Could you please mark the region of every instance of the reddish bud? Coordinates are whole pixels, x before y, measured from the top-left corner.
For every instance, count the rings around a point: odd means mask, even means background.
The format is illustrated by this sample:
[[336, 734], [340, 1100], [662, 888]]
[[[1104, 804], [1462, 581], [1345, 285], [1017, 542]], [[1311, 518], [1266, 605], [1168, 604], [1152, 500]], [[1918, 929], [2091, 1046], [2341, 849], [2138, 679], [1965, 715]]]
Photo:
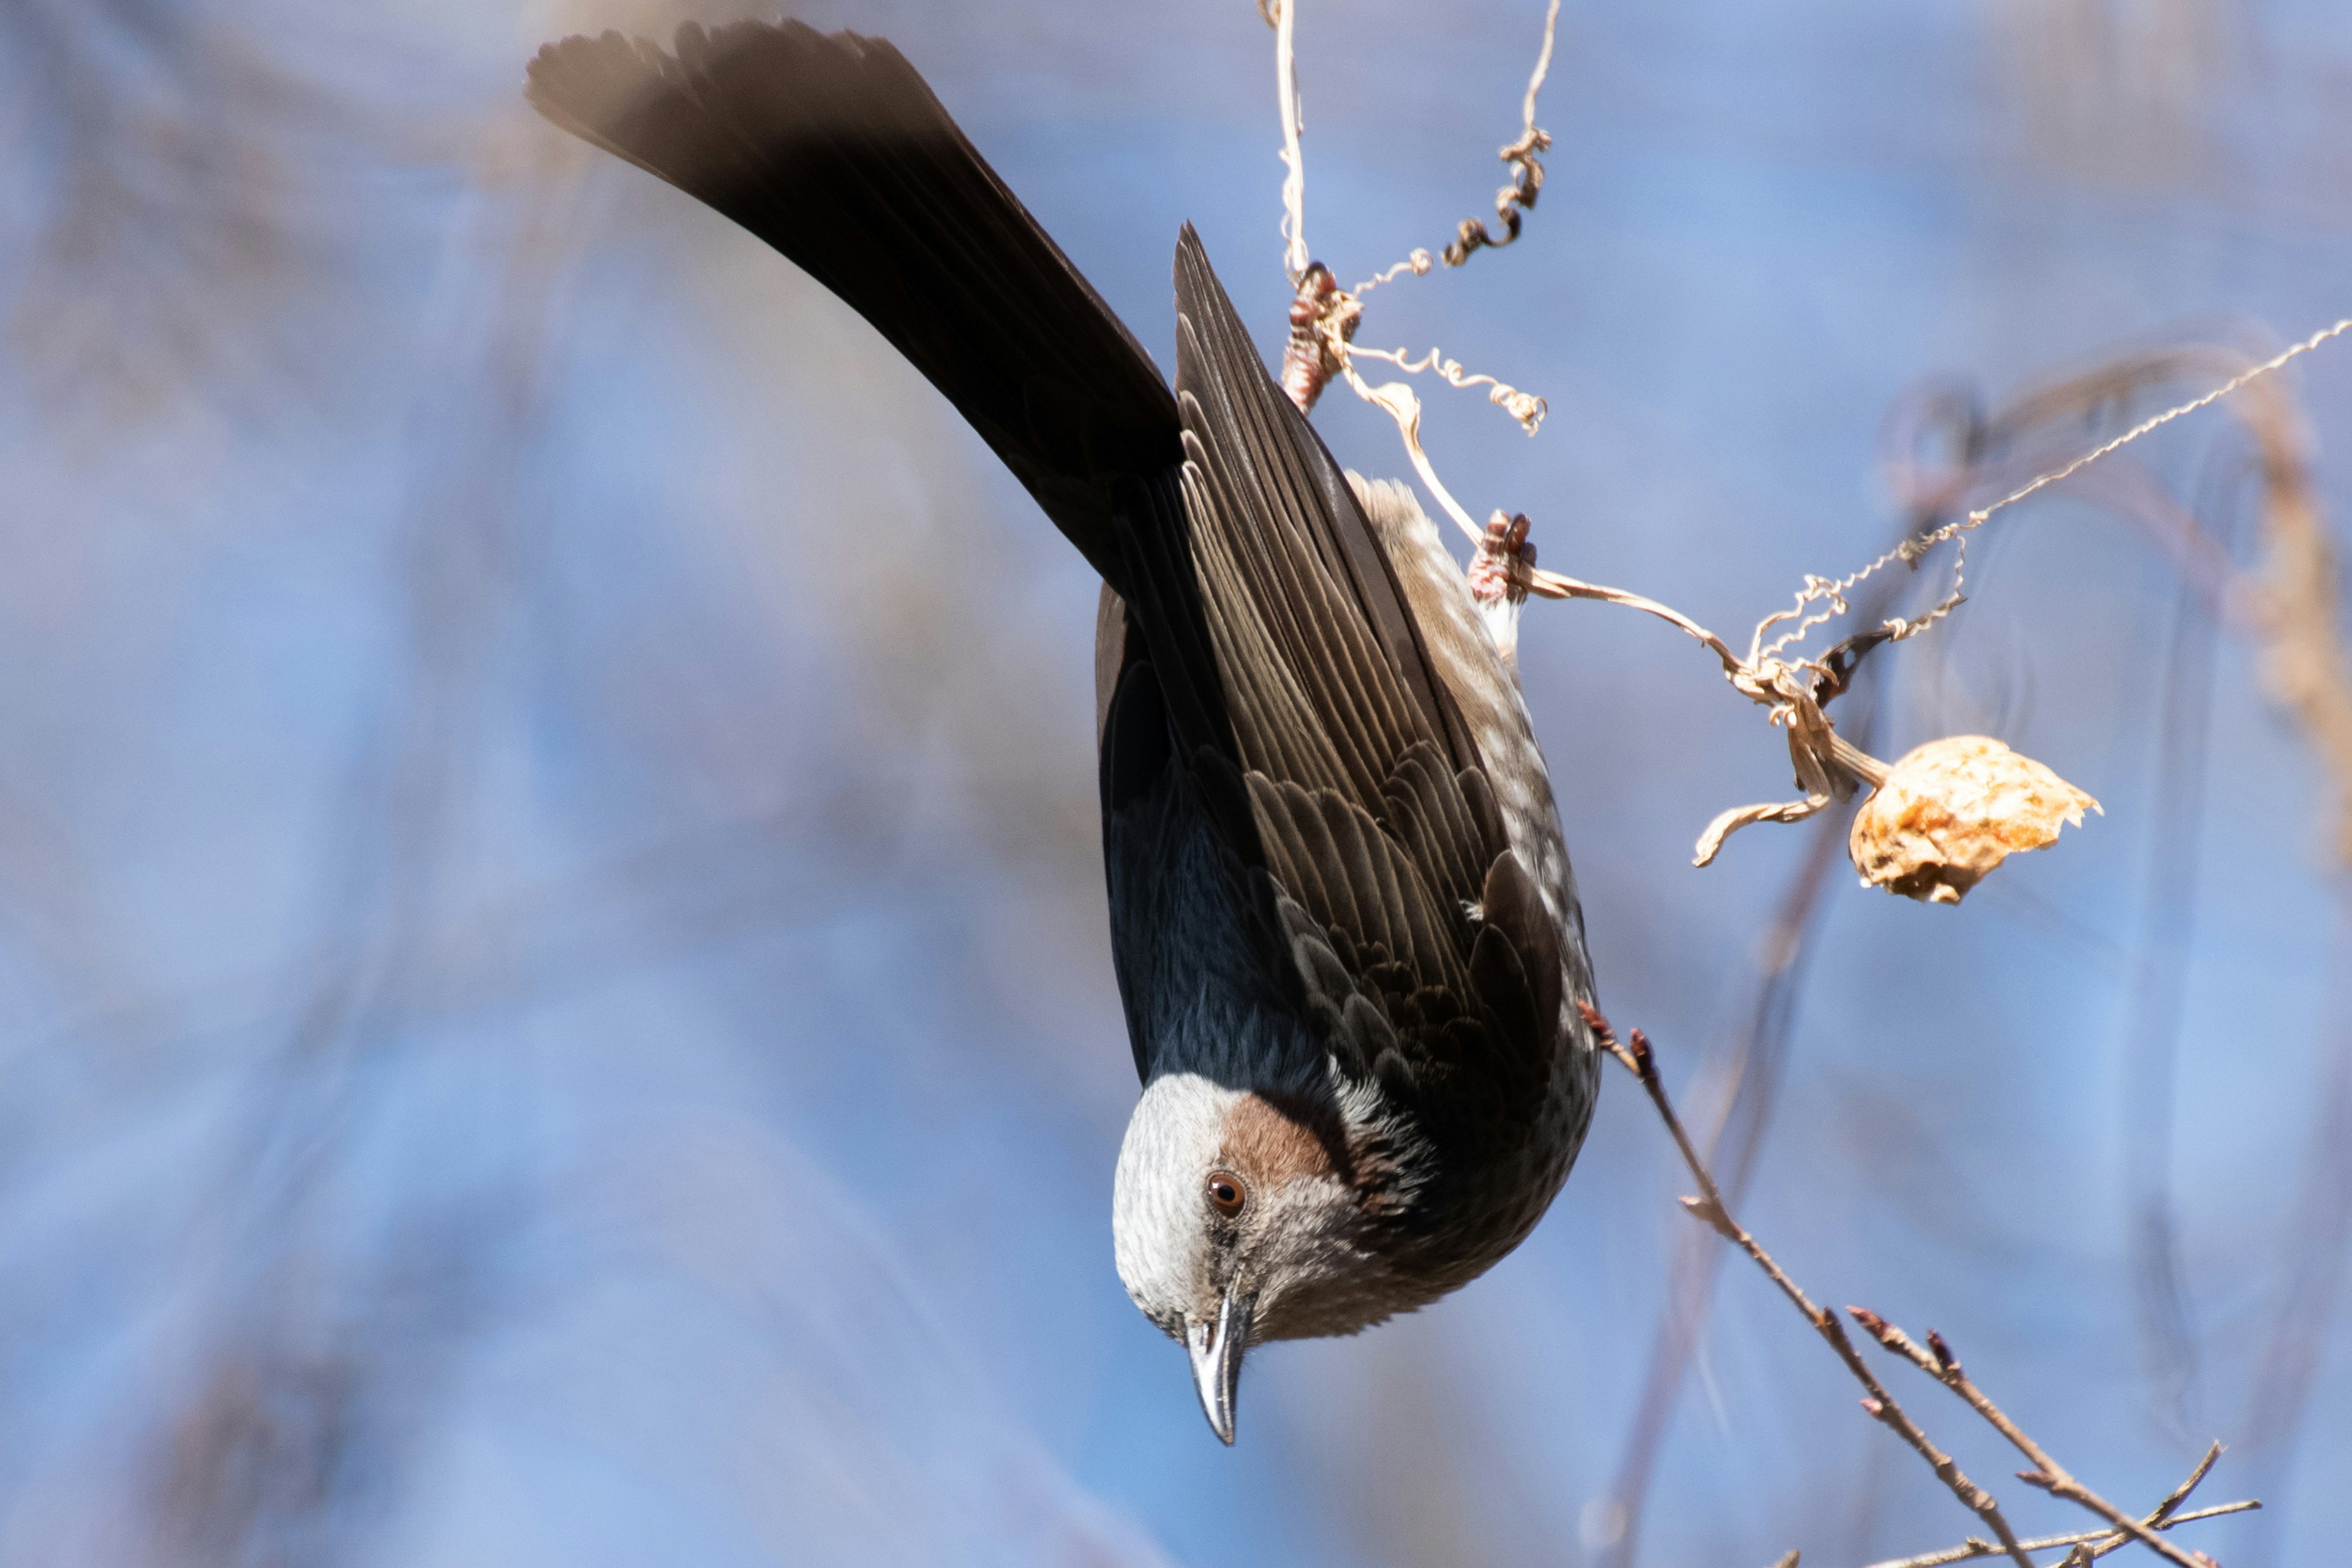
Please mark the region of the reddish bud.
[[1652, 1076], [1654, 1069], [1653, 1058], [1649, 1041], [1643, 1031], [1637, 1028], [1632, 1031], [1629, 1037], [1630, 1050], [1644, 1078]]

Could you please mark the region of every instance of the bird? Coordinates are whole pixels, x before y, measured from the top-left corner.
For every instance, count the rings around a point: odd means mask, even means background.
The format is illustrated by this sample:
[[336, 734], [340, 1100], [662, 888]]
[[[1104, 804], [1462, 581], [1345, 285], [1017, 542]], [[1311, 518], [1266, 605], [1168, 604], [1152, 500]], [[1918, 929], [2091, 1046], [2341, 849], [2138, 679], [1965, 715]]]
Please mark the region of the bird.
[[1268, 1341], [1353, 1333], [1461, 1288], [1517, 1247], [1550, 1206], [1581, 1144], [1599, 1089], [1591, 965], [1557, 803], [1517, 679], [1515, 619], [1525, 588], [1476, 595], [1408, 488], [1345, 472], [1265, 365], [1190, 223], [1175, 246], [1176, 373], [1172, 383], [975, 149], [920, 75], [888, 41], [784, 21], [681, 26], [669, 48], [612, 32], [548, 43], [527, 66], [526, 98], [546, 120], [696, 197], [774, 247], [864, 318], [962, 415], [1101, 578], [1096, 643], [1097, 781], [1111, 954], [1140, 1089], [1111, 1178], [1115, 1268], [1141, 1313], [1187, 1351], [1194, 1390], [1216, 1438], [1231, 1446], [1244, 1352]]

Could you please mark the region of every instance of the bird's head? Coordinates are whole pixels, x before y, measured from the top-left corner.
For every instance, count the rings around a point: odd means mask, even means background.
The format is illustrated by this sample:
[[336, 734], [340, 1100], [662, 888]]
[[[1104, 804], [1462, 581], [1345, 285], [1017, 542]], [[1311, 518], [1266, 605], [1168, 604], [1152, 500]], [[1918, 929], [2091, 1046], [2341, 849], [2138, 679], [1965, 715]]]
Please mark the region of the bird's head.
[[1353, 1131], [1363, 1121], [1336, 1099], [1267, 1095], [1185, 1072], [1154, 1078], [1136, 1108], [1118, 1159], [1114, 1194], [1114, 1231], [1118, 1272], [1144, 1315], [1187, 1347], [1202, 1405], [1221, 1441], [1233, 1442], [1235, 1388], [1243, 1352], [1266, 1340], [1354, 1332], [1424, 1298], [1398, 1278], [1384, 1243], [1400, 1197], [1386, 1160], [1370, 1156]]

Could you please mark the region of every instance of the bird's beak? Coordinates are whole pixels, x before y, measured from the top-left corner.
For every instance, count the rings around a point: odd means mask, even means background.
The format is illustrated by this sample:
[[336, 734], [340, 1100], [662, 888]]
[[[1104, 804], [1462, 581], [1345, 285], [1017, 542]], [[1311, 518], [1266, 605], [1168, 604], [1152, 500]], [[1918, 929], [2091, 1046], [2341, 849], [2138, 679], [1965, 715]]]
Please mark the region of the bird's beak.
[[1239, 1369], [1249, 1335], [1255, 1299], [1239, 1297], [1230, 1288], [1223, 1297], [1214, 1321], [1187, 1322], [1186, 1342], [1193, 1377], [1203, 1411], [1215, 1436], [1228, 1447], [1234, 1442], [1234, 1407]]

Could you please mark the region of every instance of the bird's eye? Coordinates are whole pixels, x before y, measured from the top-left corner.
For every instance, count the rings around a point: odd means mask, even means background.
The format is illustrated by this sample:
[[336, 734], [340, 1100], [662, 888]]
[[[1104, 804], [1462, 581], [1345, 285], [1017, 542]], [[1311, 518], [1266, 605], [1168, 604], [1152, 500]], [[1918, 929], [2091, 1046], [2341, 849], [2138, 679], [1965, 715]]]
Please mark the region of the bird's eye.
[[1229, 1173], [1220, 1171], [1210, 1173], [1206, 1185], [1206, 1195], [1211, 1205], [1218, 1214], [1229, 1217], [1238, 1215], [1246, 1203], [1247, 1188], [1240, 1178]]

